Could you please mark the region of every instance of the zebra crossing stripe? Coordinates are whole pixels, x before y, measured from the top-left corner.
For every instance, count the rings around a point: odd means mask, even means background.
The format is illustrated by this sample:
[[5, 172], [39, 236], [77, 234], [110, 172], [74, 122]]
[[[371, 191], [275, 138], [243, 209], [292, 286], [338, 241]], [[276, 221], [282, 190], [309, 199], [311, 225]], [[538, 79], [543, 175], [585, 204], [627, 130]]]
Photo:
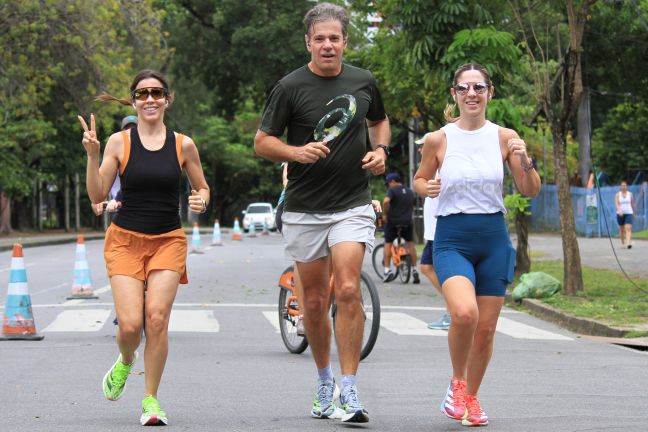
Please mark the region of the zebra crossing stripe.
[[217, 333], [220, 329], [218, 320], [214, 316], [212, 310], [172, 310], [169, 325], [169, 332], [204, 332]]
[[531, 326], [503, 317], [499, 317], [496, 330], [499, 332], [518, 339], [529, 339], [552, 340], [573, 340], [573, 338], [544, 330]]
[[[112, 309], [88, 309], [84, 308], [61, 311], [52, 322], [42, 332], [94, 332], [102, 330], [106, 322], [112, 318]], [[169, 328], [169, 332], [188, 332], [217, 333], [221, 331], [218, 319], [214, 316], [214, 310], [206, 309], [195, 310], [197, 309], [179, 310], [174, 308], [171, 313]], [[447, 337], [447, 332], [440, 330], [431, 330], [427, 328], [427, 323], [422, 320], [402, 312], [383, 312], [381, 314], [381, 327], [397, 335], [408, 336], [422, 336]], [[500, 316], [497, 327], [497, 332], [519, 339], [544, 340], [556, 340], [571, 341], [573, 338], [548, 331]], [[262, 315], [271, 325], [275, 333], [280, 333], [279, 318], [276, 310], [261, 311]], [[107, 329], [112, 331], [112, 324]]]
[[111, 309], [80, 309], [78, 310], [66, 310], [57, 315], [55, 320], [42, 331], [44, 332], [88, 332], [99, 331], [103, 326], [110, 315]]
[[272, 324], [276, 331], [276, 333], [280, 333], [279, 321], [278, 312], [276, 311], [264, 311], [262, 312], [265, 318]]
[[404, 313], [394, 312], [381, 312], [380, 319], [381, 326], [394, 333], [401, 335], [439, 336], [446, 336], [447, 332], [440, 330], [431, 330], [427, 328], [427, 323], [419, 319]]

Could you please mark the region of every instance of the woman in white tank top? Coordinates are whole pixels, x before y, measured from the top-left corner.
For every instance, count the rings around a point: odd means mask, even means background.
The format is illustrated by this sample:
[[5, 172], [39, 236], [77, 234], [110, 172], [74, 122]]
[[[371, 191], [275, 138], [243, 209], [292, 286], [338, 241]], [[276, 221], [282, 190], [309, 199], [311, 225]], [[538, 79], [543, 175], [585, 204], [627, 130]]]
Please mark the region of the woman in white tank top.
[[635, 204], [632, 192], [627, 190], [627, 184], [624, 180], [620, 186], [620, 191], [615, 194], [615, 205], [617, 212], [617, 222], [619, 226], [620, 234], [621, 248], [632, 248], [631, 238], [632, 232], [632, 227]]
[[453, 107], [446, 114], [449, 124], [427, 136], [423, 148], [421, 164], [414, 178], [414, 189], [420, 196], [439, 197], [437, 229], [434, 242], [434, 261], [448, 309], [452, 317], [448, 337], [453, 376], [440, 410], [447, 416], [459, 420], [466, 426], [484, 426], [488, 424], [488, 418], [480, 405], [477, 394], [492, 354], [495, 330], [499, 314], [503, 304], [506, 286], [512, 279], [515, 254], [510, 242], [503, 215], [506, 211], [502, 200], [503, 164], [507, 164], [519, 191], [526, 196], [536, 196], [540, 189], [540, 179], [526, 150], [526, 144], [515, 131], [501, 127], [486, 120], [486, 107], [495, 92], [487, 71], [478, 64], [468, 64], [460, 67], [455, 74], [450, 93], [459, 109], [459, 119], [448, 118]]

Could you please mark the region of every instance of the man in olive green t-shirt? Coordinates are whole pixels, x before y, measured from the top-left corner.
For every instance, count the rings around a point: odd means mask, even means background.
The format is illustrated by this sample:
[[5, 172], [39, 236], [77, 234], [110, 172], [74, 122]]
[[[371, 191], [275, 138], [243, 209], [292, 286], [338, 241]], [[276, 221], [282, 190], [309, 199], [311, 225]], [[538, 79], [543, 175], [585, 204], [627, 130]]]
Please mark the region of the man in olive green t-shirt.
[[[318, 371], [318, 388], [310, 415], [317, 418], [341, 417], [344, 422], [367, 422], [368, 414], [359, 400], [356, 379], [363, 336], [364, 321], [359, 288], [361, 268], [365, 249], [370, 252], [373, 245], [375, 221], [368, 181], [370, 176], [384, 173], [390, 135], [390, 127], [375, 80], [370, 72], [342, 63], [342, 56], [347, 44], [348, 17], [343, 7], [321, 2], [310, 10], [304, 18], [306, 47], [312, 58], [308, 64], [292, 72], [279, 81], [268, 98], [255, 142], [256, 154], [273, 161], [288, 161], [288, 181], [282, 218], [287, 255], [296, 262], [296, 268], [302, 283], [305, 330]], [[334, 378], [330, 364], [331, 327], [328, 317], [329, 299], [329, 268], [333, 271], [337, 307], [336, 338], [342, 375], [340, 392]], [[335, 408], [339, 393], [341, 410]], [[280, 139], [287, 128], [286, 143]]]

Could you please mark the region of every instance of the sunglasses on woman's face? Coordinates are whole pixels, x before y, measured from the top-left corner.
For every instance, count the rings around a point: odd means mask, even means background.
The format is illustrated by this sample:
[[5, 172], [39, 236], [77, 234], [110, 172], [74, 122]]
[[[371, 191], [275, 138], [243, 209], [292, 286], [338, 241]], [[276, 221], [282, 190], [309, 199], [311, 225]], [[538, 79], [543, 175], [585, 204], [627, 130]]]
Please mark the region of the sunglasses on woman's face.
[[488, 90], [489, 86], [487, 83], [481, 82], [475, 83], [460, 83], [454, 86], [454, 90], [458, 95], [465, 96], [469, 91], [471, 86], [476, 94], [483, 94]]
[[168, 93], [166, 89], [161, 87], [149, 87], [145, 88], [140, 88], [133, 91], [132, 94], [133, 99], [142, 101], [146, 101], [150, 95], [154, 100], [158, 100], [166, 97]]

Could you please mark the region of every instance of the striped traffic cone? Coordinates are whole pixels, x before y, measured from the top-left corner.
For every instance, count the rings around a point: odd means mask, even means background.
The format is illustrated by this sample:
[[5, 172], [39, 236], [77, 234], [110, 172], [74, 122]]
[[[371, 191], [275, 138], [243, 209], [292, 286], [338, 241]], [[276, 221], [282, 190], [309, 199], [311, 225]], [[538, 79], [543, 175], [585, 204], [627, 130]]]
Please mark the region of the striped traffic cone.
[[0, 340], [41, 340], [45, 337], [38, 334], [36, 329], [32, 311], [31, 300], [28, 290], [27, 276], [24, 263], [22, 245], [18, 244], [14, 244], [10, 272], [7, 297], [3, 321], [2, 333], [0, 336]]
[[248, 237], [257, 237], [256, 233], [256, 229], [255, 224], [256, 223], [252, 222], [249, 227], [248, 232], [249, 230]]
[[191, 253], [197, 254], [201, 254], [205, 252], [201, 249], [201, 239], [199, 230], [198, 223], [194, 223], [194, 225], [192, 235], [191, 245], [192, 245], [190, 254]]
[[241, 241], [243, 239], [242, 236], [240, 227], [238, 217], [236, 217], [234, 223], [234, 225], [232, 233], [232, 239], [235, 240]]
[[269, 235], [268, 226], [265, 220], [263, 222], [263, 228], [261, 234], [262, 236], [266, 236]]
[[211, 244], [213, 246], [218, 245], [222, 245], [221, 232], [219, 223], [218, 219], [216, 219], [214, 224], [213, 233]]
[[92, 285], [91, 276], [86, 253], [86, 247], [83, 235], [78, 235], [77, 239], [74, 269], [74, 276], [71, 294], [67, 299], [98, 299], [99, 297], [94, 294]]

